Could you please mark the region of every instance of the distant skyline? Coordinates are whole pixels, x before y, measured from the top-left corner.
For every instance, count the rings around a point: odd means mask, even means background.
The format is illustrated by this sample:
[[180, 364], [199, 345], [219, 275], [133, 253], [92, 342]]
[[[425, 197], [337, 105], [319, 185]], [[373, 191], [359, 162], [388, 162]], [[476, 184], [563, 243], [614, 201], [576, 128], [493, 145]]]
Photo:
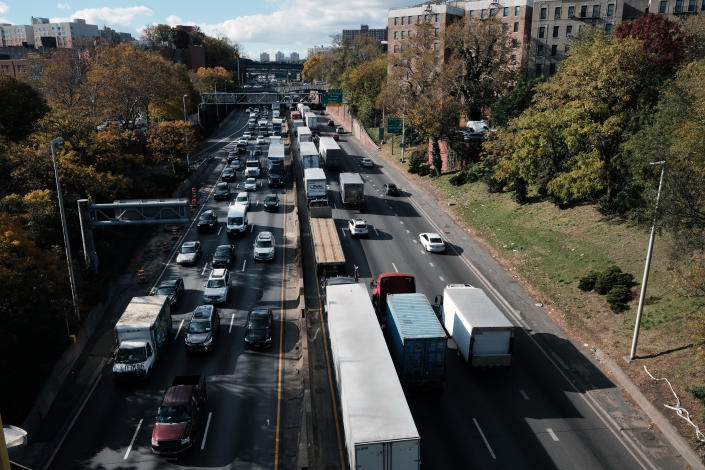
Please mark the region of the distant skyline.
[[318, 0], [265, 0], [261, 2], [242, 0], [226, 3], [221, 1], [207, 0], [192, 2], [181, 0], [138, 0], [132, 4], [116, 0], [91, 1], [87, 0], [74, 1], [70, 0], [60, 1], [34, 0], [30, 2], [0, 0], [0, 23], [29, 24], [31, 16], [49, 18], [53, 22], [81, 18], [101, 28], [105, 25], [122, 32], [128, 32], [138, 39], [145, 25], [162, 23], [174, 26], [178, 24], [197, 25], [208, 35], [226, 37], [239, 45], [243, 54], [254, 60], [258, 60], [261, 52], [266, 52], [273, 58], [278, 50], [288, 56], [294, 51], [305, 59], [308, 47], [329, 45], [332, 35], [339, 34], [345, 29], [358, 29], [362, 23], [372, 28], [385, 28], [389, 9], [409, 6], [419, 2], [401, 1], [359, 0], [337, 3]]

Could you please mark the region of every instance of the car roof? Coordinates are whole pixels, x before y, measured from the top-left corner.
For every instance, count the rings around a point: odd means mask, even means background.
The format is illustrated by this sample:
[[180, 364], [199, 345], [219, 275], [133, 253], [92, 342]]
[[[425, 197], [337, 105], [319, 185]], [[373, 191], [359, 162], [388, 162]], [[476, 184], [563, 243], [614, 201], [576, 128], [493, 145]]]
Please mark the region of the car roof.
[[361, 218], [353, 218], [350, 220], [354, 223], [359, 223], [357, 222], [366, 223], [366, 222], [367, 221]]
[[246, 179], [246, 183], [255, 183], [256, 181], [254, 177], [249, 177]]
[[228, 183], [226, 182], [219, 182], [217, 185], [217, 187], [221, 188], [225, 188], [229, 187]]
[[213, 305], [201, 305], [194, 310], [191, 320], [210, 319], [212, 315], [215, 310]]
[[213, 269], [210, 275], [210, 278], [222, 278], [224, 277], [226, 273], [226, 269], [224, 268], [219, 268], [217, 269]]
[[426, 232], [428, 233], [424, 233], [421, 235], [425, 235], [429, 238], [433, 238], [434, 237], [438, 238], [442, 238], [438, 233], [430, 232]]
[[273, 238], [273, 234], [271, 232], [267, 231], [261, 231], [263, 232], [259, 232], [257, 237], [258, 239], [263, 240], [271, 239]]
[[244, 192], [239, 192], [236, 197], [236, 198], [245, 197], [249, 197], [249, 193], [242, 191]]
[[214, 214], [214, 211], [210, 209], [202, 212], [201, 216], [210, 215]]
[[278, 198], [277, 194], [273, 193], [271, 193], [266, 195], [266, 198]]
[[194, 385], [176, 385], [168, 388], [161, 405], [170, 406], [184, 405], [189, 403], [195, 387]]
[[163, 281], [156, 287], [167, 287], [176, 286], [179, 280], [180, 279], [170, 279], [168, 280]]
[[189, 242], [184, 242], [182, 246], [185, 247], [194, 247], [200, 242], [196, 241], [187, 241]]
[[228, 249], [228, 250], [232, 248], [233, 247], [229, 244], [225, 244], [221, 245], [218, 245], [216, 248], [216, 250], [223, 249]]
[[250, 315], [255, 316], [264, 316], [268, 315], [269, 311], [269, 308], [264, 306], [258, 306], [254, 308], [250, 311]]

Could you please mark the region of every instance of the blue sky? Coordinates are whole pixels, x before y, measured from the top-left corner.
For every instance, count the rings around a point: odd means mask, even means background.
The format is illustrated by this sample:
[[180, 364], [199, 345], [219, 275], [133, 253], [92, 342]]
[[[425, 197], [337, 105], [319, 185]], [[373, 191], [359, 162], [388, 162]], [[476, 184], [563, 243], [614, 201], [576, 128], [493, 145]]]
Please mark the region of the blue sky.
[[233, 0], [227, 1], [201, 0], [195, 1], [173, 0], [136, 0], [132, 2], [108, 0], [23, 0], [0, 0], [0, 22], [16, 24], [30, 24], [30, 16], [50, 18], [54, 21], [81, 18], [100, 27], [107, 25], [119, 31], [131, 32], [136, 38], [145, 25], [157, 23], [198, 25], [208, 34], [214, 36], [224, 36], [239, 44], [244, 53], [254, 59], [259, 59], [260, 52], [268, 52], [272, 55], [279, 50], [287, 54], [295, 50], [304, 58], [309, 47], [316, 45], [329, 45], [331, 35], [339, 33], [344, 29], [356, 29], [362, 24], [367, 24], [372, 28], [385, 27], [389, 8], [405, 7], [420, 2], [392, 0], [347, 0], [343, 1], [315, 0]]

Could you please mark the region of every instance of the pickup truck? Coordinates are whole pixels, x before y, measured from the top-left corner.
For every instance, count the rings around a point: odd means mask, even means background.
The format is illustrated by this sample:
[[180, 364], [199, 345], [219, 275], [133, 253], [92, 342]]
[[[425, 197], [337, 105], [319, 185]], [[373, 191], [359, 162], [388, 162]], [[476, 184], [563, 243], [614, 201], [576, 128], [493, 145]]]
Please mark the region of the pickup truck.
[[173, 455], [186, 451], [192, 447], [196, 431], [205, 414], [207, 397], [205, 376], [197, 375], [174, 377], [171, 386], [166, 390], [161, 404], [157, 412], [151, 440], [151, 446], [153, 453], [161, 455]]

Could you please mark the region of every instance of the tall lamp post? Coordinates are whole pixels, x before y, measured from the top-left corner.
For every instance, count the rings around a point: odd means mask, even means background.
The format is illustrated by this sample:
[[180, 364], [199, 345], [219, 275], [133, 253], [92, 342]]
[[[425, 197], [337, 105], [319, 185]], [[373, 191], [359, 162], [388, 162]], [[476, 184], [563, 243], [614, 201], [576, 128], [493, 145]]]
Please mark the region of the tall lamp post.
[[655, 234], [655, 227], [658, 214], [658, 207], [661, 191], [666, 161], [660, 161], [658, 162], [651, 162], [650, 165], [661, 165], [661, 171], [659, 184], [654, 211], [653, 219], [644, 271], [637, 314], [629, 360], [632, 361], [635, 357], [643, 308], [651, 260]]
[[63, 137], [57, 137], [51, 141], [51, 150], [57, 189], [57, 193], [62, 224], [63, 233], [68, 269], [73, 305], [76, 319], [80, 321], [81, 317], [77, 299], [77, 293], [71, 252], [64, 206], [63, 195], [58, 170], [56, 155], [56, 147], [64, 143]]
[[[190, 153], [188, 150], [188, 134], [186, 128], [185, 129], [185, 141], [187, 149], [187, 169], [190, 169]], [[189, 96], [185, 93], [182, 98], [183, 104], [184, 120], [185, 124], [187, 121], [186, 102], [186, 98]]]

